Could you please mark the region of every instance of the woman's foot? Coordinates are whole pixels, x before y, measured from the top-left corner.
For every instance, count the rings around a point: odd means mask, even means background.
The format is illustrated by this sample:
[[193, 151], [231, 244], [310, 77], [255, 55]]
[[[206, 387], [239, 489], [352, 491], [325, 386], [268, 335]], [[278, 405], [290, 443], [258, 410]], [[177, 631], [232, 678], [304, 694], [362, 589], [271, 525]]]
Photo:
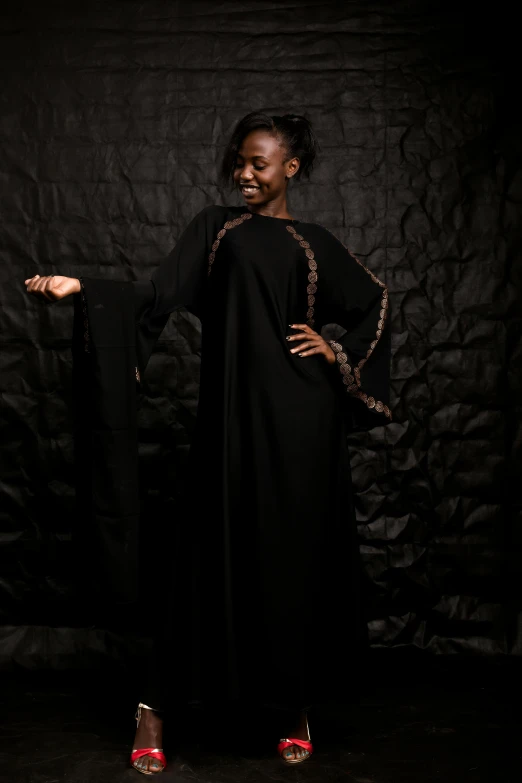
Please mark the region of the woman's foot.
[[[302, 711], [299, 715], [297, 726], [286, 736], [307, 741], [310, 739], [306, 712]], [[295, 760], [303, 760], [309, 757], [310, 755], [309, 751], [296, 745], [291, 745], [283, 750], [282, 755], [284, 760], [291, 762]]]
[[[163, 728], [163, 721], [158, 712], [151, 709], [142, 709], [139, 724], [137, 728], [133, 746], [134, 749], [145, 748], [162, 748]], [[156, 774], [162, 771], [164, 767], [160, 760], [150, 756], [146, 755], [134, 761], [133, 766], [140, 771]]]

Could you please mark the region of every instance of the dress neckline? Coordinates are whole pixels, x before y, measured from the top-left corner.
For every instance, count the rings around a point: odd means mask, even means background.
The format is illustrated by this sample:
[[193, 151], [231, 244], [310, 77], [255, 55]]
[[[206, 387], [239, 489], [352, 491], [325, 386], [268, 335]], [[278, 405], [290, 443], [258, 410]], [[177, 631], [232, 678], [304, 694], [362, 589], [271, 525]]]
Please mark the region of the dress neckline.
[[285, 222], [290, 223], [298, 223], [299, 219], [286, 218], [282, 218], [274, 216], [266, 215], [248, 210], [245, 210], [250, 214], [257, 217], [266, 218], [272, 220], [276, 220]]

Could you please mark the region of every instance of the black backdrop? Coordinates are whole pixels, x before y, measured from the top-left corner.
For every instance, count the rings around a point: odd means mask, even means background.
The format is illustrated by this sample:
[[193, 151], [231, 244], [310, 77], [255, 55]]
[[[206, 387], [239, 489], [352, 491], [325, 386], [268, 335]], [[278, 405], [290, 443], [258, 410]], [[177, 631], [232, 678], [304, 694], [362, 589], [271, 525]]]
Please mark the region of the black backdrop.
[[[374, 646], [428, 649], [435, 652], [520, 653], [520, 470], [520, 404], [520, 213], [522, 190], [519, 90], [507, 82], [517, 57], [507, 37], [515, 19], [505, 16], [478, 18], [456, 4], [363, 1], [349, 2], [101, 2], [21, 5], [1, 18], [0, 234], [1, 238], [1, 500], [0, 665], [80, 666], [123, 654], [130, 633], [146, 633], [144, 625], [124, 633], [123, 614], [97, 625], [75, 598], [77, 564], [70, 538], [75, 529], [71, 365], [72, 301], [47, 307], [26, 296], [23, 279], [38, 272], [129, 279], [146, 278], [194, 214], [205, 205], [238, 199], [217, 185], [217, 168], [223, 144], [235, 121], [252, 108], [305, 113], [314, 123], [323, 152], [311, 182], [297, 185], [290, 196], [293, 214], [326, 225], [388, 283], [392, 300], [394, 424], [351, 437], [361, 549], [367, 577], [370, 642]], [[168, 576], [170, 531], [197, 402], [198, 322], [183, 312], [171, 319], [150, 365], [140, 416], [144, 523], [156, 546], [141, 551], [144, 570], [156, 564]]]

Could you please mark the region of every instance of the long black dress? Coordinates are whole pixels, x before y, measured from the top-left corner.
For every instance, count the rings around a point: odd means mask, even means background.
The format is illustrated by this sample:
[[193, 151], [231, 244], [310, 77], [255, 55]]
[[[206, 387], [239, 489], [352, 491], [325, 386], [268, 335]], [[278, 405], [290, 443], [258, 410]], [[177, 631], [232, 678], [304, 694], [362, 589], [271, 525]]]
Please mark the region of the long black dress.
[[[336, 238], [319, 225], [253, 214], [246, 209], [212, 206], [197, 215], [150, 281], [131, 284], [84, 280], [78, 319], [84, 346], [76, 354], [86, 359], [101, 403], [89, 424], [90, 455], [89, 489], [79, 496], [89, 501], [89, 518], [109, 562], [123, 553], [130, 562], [135, 551], [136, 495], [135, 411], [132, 384], [141, 377], [156, 340], [171, 312], [183, 305], [202, 320], [202, 360], [197, 427], [191, 450], [187, 505], [176, 522], [179, 527], [170, 594], [165, 603], [165, 625], [148, 684], [139, 698], [157, 708], [167, 700], [245, 698], [259, 702], [300, 706], [333, 697], [353, 675], [350, 662], [363, 626], [358, 611], [355, 527], [346, 441], [347, 427], [371, 428], [392, 421], [388, 403], [389, 365], [388, 293], [385, 285], [348, 252]], [[322, 356], [302, 357], [289, 353], [294, 344], [285, 341], [294, 323], [307, 323], [318, 332], [326, 324], [337, 324], [345, 334], [331, 342], [337, 361], [333, 367]]]

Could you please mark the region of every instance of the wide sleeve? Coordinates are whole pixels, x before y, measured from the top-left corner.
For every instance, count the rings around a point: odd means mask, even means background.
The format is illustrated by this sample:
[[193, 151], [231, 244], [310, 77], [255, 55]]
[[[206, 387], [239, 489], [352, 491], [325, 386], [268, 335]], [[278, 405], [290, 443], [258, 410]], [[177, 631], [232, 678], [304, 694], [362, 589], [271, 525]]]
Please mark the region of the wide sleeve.
[[376, 275], [354, 256], [329, 232], [324, 230], [320, 243], [321, 253], [318, 257], [317, 309], [321, 324], [337, 324], [344, 333], [328, 341], [335, 354], [338, 380], [348, 398], [352, 429], [366, 430], [392, 421], [392, 414], [389, 403], [390, 359], [391, 347], [389, 319], [390, 306], [387, 286]]
[[213, 234], [218, 233], [222, 216], [220, 207], [210, 207], [199, 214], [184, 231], [173, 250], [148, 281], [130, 282], [82, 278], [80, 294], [74, 297], [73, 372], [75, 408], [76, 485], [77, 519], [75, 538], [78, 545], [78, 565], [89, 564], [80, 581], [91, 600], [100, 599], [99, 606], [134, 604], [138, 595], [138, 550], [139, 500], [137, 416], [137, 383], [170, 313], [183, 305], [195, 312], [202, 298]]
[[224, 211], [222, 207], [213, 206], [205, 209], [196, 216], [184, 231], [170, 254], [165, 258], [154, 272], [150, 280], [133, 284], [134, 303], [137, 323], [136, 344], [138, 376], [143, 373], [155, 343], [165, 326], [170, 313], [182, 307], [198, 315], [201, 309], [204, 289], [208, 273], [208, 259], [218, 232], [222, 227]]

